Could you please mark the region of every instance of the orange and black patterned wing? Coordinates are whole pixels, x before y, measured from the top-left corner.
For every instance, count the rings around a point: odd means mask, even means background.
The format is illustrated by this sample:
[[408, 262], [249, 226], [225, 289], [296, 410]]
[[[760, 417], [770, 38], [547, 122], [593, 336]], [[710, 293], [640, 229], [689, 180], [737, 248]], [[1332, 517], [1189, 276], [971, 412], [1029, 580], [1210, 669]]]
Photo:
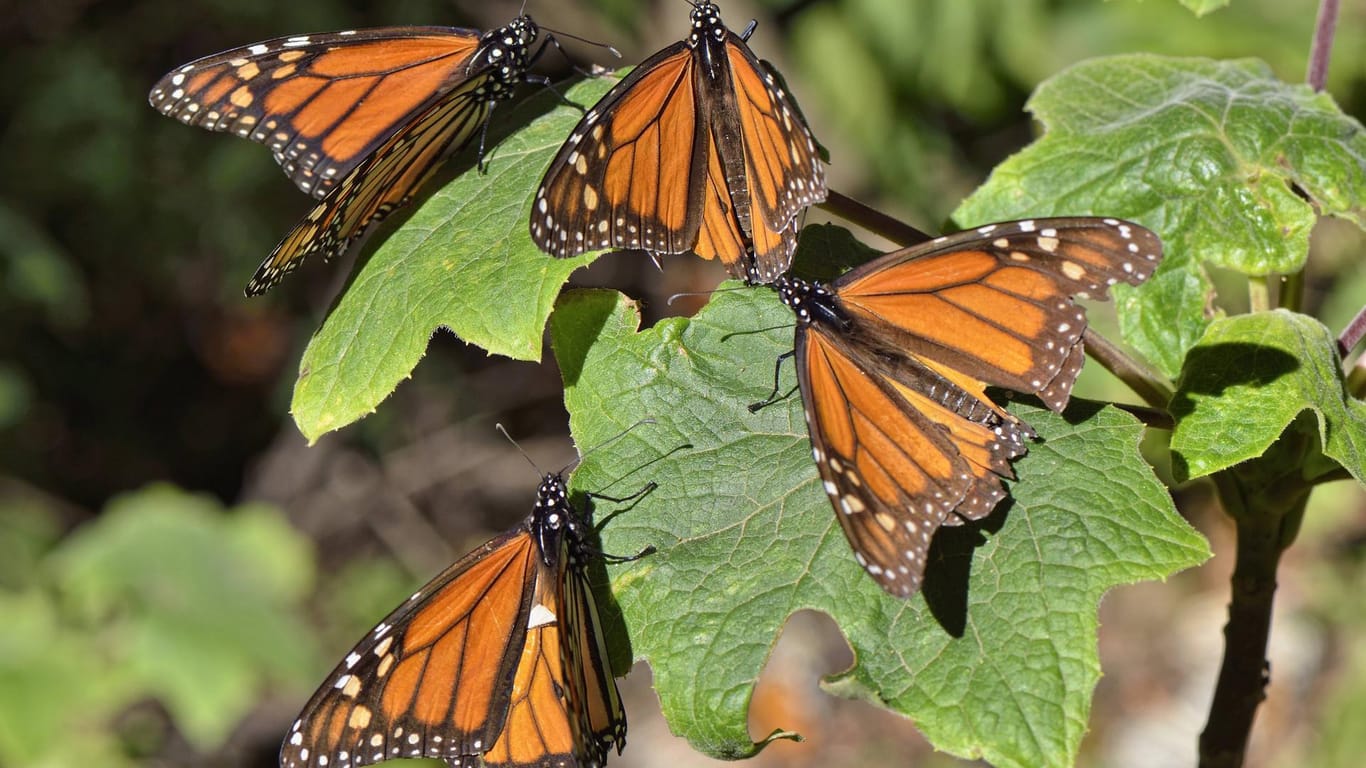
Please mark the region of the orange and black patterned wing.
[[749, 51], [744, 39], [725, 27], [713, 2], [694, 3], [690, 37], [650, 57], [587, 112], [551, 164], [537, 192], [530, 223], [532, 238], [546, 252], [562, 258], [601, 248], [640, 248], [657, 254], [692, 251], [703, 258], [720, 260], [733, 276], [751, 283], [772, 281], [788, 268], [797, 240], [797, 215], [804, 207], [825, 198], [826, 186], [814, 139], [776, 76]]
[[439, 169], [441, 159], [471, 139], [486, 119], [491, 103], [478, 95], [479, 83], [468, 80], [400, 129], [342, 179], [273, 250], [250, 279], [245, 293], [250, 296], [263, 294], [310, 256], [321, 255], [325, 260], [344, 253], [373, 224], [410, 201], [418, 189]]
[[530, 220], [531, 237], [543, 251], [562, 258], [600, 248], [638, 248], [660, 253], [680, 253], [692, 249], [698, 234], [708, 145], [694, 83], [696, 63], [693, 50], [681, 42], [659, 52], [638, 66], [585, 114], [550, 165], [538, 189]]
[[1023, 452], [1028, 428], [994, 406], [948, 395], [957, 388], [934, 369], [888, 350], [876, 356], [821, 326], [799, 326], [796, 342], [796, 363], [816, 465], [840, 523], [861, 566], [889, 593], [906, 598], [920, 588], [930, 543], [935, 531], [956, 515], [979, 517], [990, 511], [1004, 494], [998, 475], [1009, 475], [1009, 459]]
[[1110, 286], [1120, 282], [1138, 284], [1150, 276], [1161, 258], [1161, 242], [1154, 233], [1134, 223], [1108, 218], [1054, 218], [990, 224], [888, 254], [847, 273], [832, 284], [841, 306], [867, 338], [935, 363], [960, 378], [1036, 395], [1055, 412], [1064, 408], [1084, 358], [1081, 339], [1086, 323], [1085, 313], [1072, 297], [1104, 299]]
[[731, 190], [743, 229], [753, 246], [754, 260], [750, 282], [770, 283], [788, 270], [796, 245], [797, 217], [806, 207], [825, 201], [827, 192], [824, 170], [815, 140], [793, 100], [770, 68], [758, 60], [740, 36], [730, 33], [725, 48], [731, 76], [732, 94], [744, 150], [744, 188]]
[[525, 524], [465, 556], [382, 621], [345, 658], [307, 704], [287, 735], [280, 757], [281, 768], [348, 768], [401, 757], [438, 757], [455, 766], [489, 749], [505, 730], [515, 675], [520, 675], [532, 633], [528, 631], [541, 561], [538, 542]]
[[393, 133], [466, 77], [466, 68], [480, 41], [479, 31], [445, 27], [392, 27], [280, 38], [212, 55], [179, 67], [162, 77], [150, 92], [149, 101], [160, 112], [190, 125], [233, 134], [267, 145], [290, 178], [305, 192], [321, 199], [363, 160], [387, 141]]
[[615, 748], [619, 755], [624, 746], [627, 726], [625, 712], [611, 669], [609, 653], [602, 631], [599, 613], [586, 570], [587, 551], [576, 537], [570, 537], [564, 583], [564, 599], [562, 622], [565, 674], [576, 741], [581, 745], [580, 763], [602, 765], [606, 760], [609, 749]]
[[503, 732], [482, 756], [484, 768], [512, 768], [587, 765], [575, 761], [578, 753], [572, 715], [568, 708], [568, 694], [562, 656], [563, 633], [562, 616], [564, 607], [556, 583], [558, 575], [543, 568], [537, 586], [524, 644], [510, 690], [509, 708]]

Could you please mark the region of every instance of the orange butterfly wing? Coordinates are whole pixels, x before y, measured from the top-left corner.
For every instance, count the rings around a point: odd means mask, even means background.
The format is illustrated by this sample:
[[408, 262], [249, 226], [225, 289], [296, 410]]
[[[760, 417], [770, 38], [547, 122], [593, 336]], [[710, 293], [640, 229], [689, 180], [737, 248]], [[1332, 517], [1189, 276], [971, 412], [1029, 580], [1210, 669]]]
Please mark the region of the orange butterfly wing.
[[287, 174], [303, 191], [320, 198], [400, 127], [467, 75], [464, 70], [480, 40], [478, 30], [437, 27], [393, 27], [273, 39], [196, 60], [164, 75], [152, 89], [148, 101], [163, 114], [209, 130], [227, 132], [268, 145]]
[[1118, 219], [1058, 218], [993, 224], [944, 237], [883, 256], [842, 276], [833, 283], [843, 308], [884, 343], [937, 362], [981, 382], [1039, 396], [1054, 411], [1062, 410], [1083, 361], [1080, 341], [1086, 325], [1084, 310], [1073, 303], [1072, 297], [1104, 299], [1110, 286], [1122, 281], [1138, 285], [1150, 275], [1161, 257], [1161, 241], [1150, 230]]
[[453, 766], [478, 764], [514, 768], [604, 764], [608, 746], [624, 744], [626, 721], [600, 636], [596, 605], [585, 579], [584, 562], [588, 554], [560, 475], [548, 475], [541, 485], [535, 512], [520, 526], [463, 557], [392, 613], [352, 650], [307, 704], [288, 735], [280, 755], [281, 768], [348, 768], [401, 757], [436, 757]]
[[1023, 454], [1033, 429], [1004, 411], [985, 392], [989, 384], [1037, 394], [1054, 411], [1064, 407], [1083, 360], [1084, 311], [1073, 303], [1072, 296], [1106, 297], [1109, 286], [1121, 281], [1136, 284], [1147, 278], [1161, 258], [1161, 240], [1143, 227], [1114, 219], [1035, 219], [990, 225], [888, 254], [839, 277], [828, 289], [796, 281], [779, 281], [784, 300], [798, 312], [797, 367], [816, 461], [827, 492], [860, 563], [887, 592], [906, 597], [919, 588], [930, 540], [937, 527], [983, 517], [1006, 495], [1000, 479], [1013, 477], [1009, 461]]
[[943, 404], [933, 401], [906, 384], [909, 368], [925, 369], [911, 358], [889, 361], [815, 328], [796, 339], [797, 366], [813, 448], [813, 456], [840, 523], [862, 566], [887, 592], [905, 597], [919, 589], [933, 532], [959, 509], [989, 511], [1003, 494], [994, 472], [1009, 471], [1008, 459], [1023, 452], [1023, 435], [1028, 434], [1014, 418], [995, 410], [970, 413], [972, 421]]
[[532, 237], [539, 247], [557, 257], [569, 257], [598, 247], [640, 248], [667, 254], [689, 250], [697, 236], [706, 136], [698, 130], [693, 56], [686, 44], [678, 43], [643, 62], [587, 112], [551, 164], [537, 192], [530, 223]]
[[605, 764], [608, 746], [624, 746], [626, 723], [616, 686], [599, 642], [597, 608], [578, 561], [570, 552], [581, 548], [574, 533], [565, 535], [564, 572], [557, 577], [547, 572], [539, 581], [527, 640], [512, 689], [510, 709], [502, 736], [482, 758], [486, 768], [533, 766], [588, 766]]
[[345, 657], [307, 704], [281, 747], [281, 768], [319, 768], [363, 765], [397, 757], [428, 756], [452, 759], [480, 753], [492, 745], [504, 729], [513, 675], [520, 665], [526, 640], [532, 581], [538, 578], [539, 552], [531, 533], [524, 527], [497, 538], [459, 560], [384, 620]]
[[732, 89], [744, 150], [746, 187], [743, 191], [748, 200], [738, 203], [742, 228], [753, 244], [753, 282], [770, 282], [788, 270], [797, 241], [798, 216], [806, 207], [825, 201], [827, 194], [826, 181], [815, 140], [789, 95], [785, 92], [771, 68], [756, 58], [741, 38], [731, 33], [726, 48], [733, 85]]
[[601, 620], [583, 562], [587, 552], [580, 546], [570, 550], [562, 626], [565, 638], [563, 662], [574, 716], [571, 720], [577, 743], [584, 745], [584, 757], [593, 758], [587, 762], [600, 764], [605, 762], [608, 749], [614, 747], [619, 754], [625, 745], [626, 719], [622, 702], [612, 674], [608, 649], [601, 631]]
[[715, 5], [704, 1], [693, 8], [693, 36], [648, 58], [588, 111], [552, 161], [537, 193], [529, 227], [534, 241], [552, 256], [567, 257], [600, 248], [638, 248], [657, 253], [679, 253], [690, 250], [703, 258], [720, 260], [735, 277], [751, 282], [768, 282], [786, 270], [796, 245], [797, 215], [805, 206], [825, 199], [826, 186], [814, 139], [772, 72], [751, 54], [743, 39], [723, 27]]

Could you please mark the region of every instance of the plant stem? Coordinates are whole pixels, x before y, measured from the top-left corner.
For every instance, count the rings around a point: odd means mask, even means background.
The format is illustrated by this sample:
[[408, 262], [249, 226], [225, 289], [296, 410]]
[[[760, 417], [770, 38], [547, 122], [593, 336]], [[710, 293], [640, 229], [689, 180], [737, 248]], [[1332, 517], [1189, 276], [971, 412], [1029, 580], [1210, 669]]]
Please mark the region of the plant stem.
[[1302, 311], [1304, 299], [1304, 274], [1303, 269], [1283, 276], [1278, 296], [1278, 306], [1294, 312]]
[[1325, 87], [1330, 58], [1335, 35], [1340, 0], [1321, 0], [1313, 38], [1306, 78], [1306, 82], [1316, 91], [1322, 91]]
[[1083, 338], [1086, 352], [1110, 372], [1126, 384], [1148, 404], [1156, 409], [1165, 409], [1174, 393], [1162, 376], [1125, 353], [1122, 349], [1088, 327], [1084, 332]]
[[826, 201], [820, 205], [821, 208], [863, 228], [902, 246], [906, 246], [926, 242], [934, 237], [834, 190], [829, 190]]
[[1228, 621], [1224, 629], [1225, 649], [1208, 721], [1199, 741], [1200, 768], [1235, 768], [1243, 764], [1248, 740], [1257, 708], [1265, 698], [1265, 690], [1270, 680], [1270, 665], [1266, 657], [1279, 560], [1287, 539], [1286, 528], [1297, 512], [1302, 513], [1309, 494], [1308, 489], [1303, 489], [1292, 510], [1278, 511], [1267, 509], [1266, 499], [1259, 499], [1234, 474], [1223, 472], [1215, 475], [1216, 485], [1227, 512], [1236, 520], [1236, 564], [1231, 580], [1231, 596]]
[[1354, 317], [1340, 333], [1337, 339], [1338, 354], [1344, 359], [1366, 334], [1366, 306], [1364, 306]]
[[1251, 276], [1249, 280], [1248, 288], [1249, 298], [1249, 307], [1251, 312], [1261, 312], [1268, 311], [1271, 307], [1269, 286], [1266, 276]]

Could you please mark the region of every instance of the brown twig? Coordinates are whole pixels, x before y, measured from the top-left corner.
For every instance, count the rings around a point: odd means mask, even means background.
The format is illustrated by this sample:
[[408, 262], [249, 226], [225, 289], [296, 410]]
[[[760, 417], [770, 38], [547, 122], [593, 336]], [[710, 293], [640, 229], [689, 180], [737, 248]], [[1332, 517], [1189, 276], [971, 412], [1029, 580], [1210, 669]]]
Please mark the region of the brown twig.
[[921, 231], [891, 216], [876, 210], [862, 203], [830, 189], [826, 201], [820, 205], [821, 208], [865, 229], [902, 246], [913, 245], [931, 240], [934, 236]]
[[1344, 328], [1337, 337], [1337, 346], [1340, 357], [1345, 358], [1366, 334], [1366, 306], [1364, 306]]
[[1307, 83], [1316, 91], [1321, 91], [1325, 88], [1328, 70], [1336, 29], [1339, 6], [1339, 0], [1321, 0], [1313, 38], [1306, 78]]
[[1147, 403], [1155, 409], [1165, 410], [1173, 394], [1172, 390], [1163, 380], [1162, 376], [1130, 356], [1120, 348], [1088, 327], [1084, 333], [1083, 338], [1086, 352], [1110, 372], [1126, 384]]

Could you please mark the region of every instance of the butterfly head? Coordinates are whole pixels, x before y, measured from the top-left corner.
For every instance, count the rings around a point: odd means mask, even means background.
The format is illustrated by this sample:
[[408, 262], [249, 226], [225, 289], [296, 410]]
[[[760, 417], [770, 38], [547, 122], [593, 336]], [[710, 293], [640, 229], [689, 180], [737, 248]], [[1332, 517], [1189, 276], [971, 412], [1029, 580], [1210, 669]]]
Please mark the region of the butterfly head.
[[544, 557], [549, 557], [560, 550], [557, 543], [566, 531], [577, 533], [573, 510], [569, 502], [567, 487], [562, 473], [545, 474], [537, 492], [537, 498], [532, 513], [530, 526], [533, 535], [538, 539]]
[[509, 97], [514, 89], [524, 78], [532, 58], [531, 47], [539, 35], [539, 28], [529, 16], [522, 15], [503, 27], [486, 32], [481, 38], [478, 51], [467, 66], [470, 71], [489, 70], [489, 81], [479, 89], [485, 97], [500, 99]]
[[726, 28], [721, 20], [719, 8], [715, 3], [705, 0], [695, 4], [691, 16], [692, 27], [688, 40], [689, 45], [695, 47], [702, 41], [710, 37], [718, 41], [724, 40], [727, 32]]
[[808, 325], [814, 323], [824, 323], [847, 331], [852, 325], [852, 319], [838, 306], [834, 292], [824, 284], [785, 275], [773, 280], [773, 285], [778, 292], [780, 300], [793, 311], [800, 325]]

